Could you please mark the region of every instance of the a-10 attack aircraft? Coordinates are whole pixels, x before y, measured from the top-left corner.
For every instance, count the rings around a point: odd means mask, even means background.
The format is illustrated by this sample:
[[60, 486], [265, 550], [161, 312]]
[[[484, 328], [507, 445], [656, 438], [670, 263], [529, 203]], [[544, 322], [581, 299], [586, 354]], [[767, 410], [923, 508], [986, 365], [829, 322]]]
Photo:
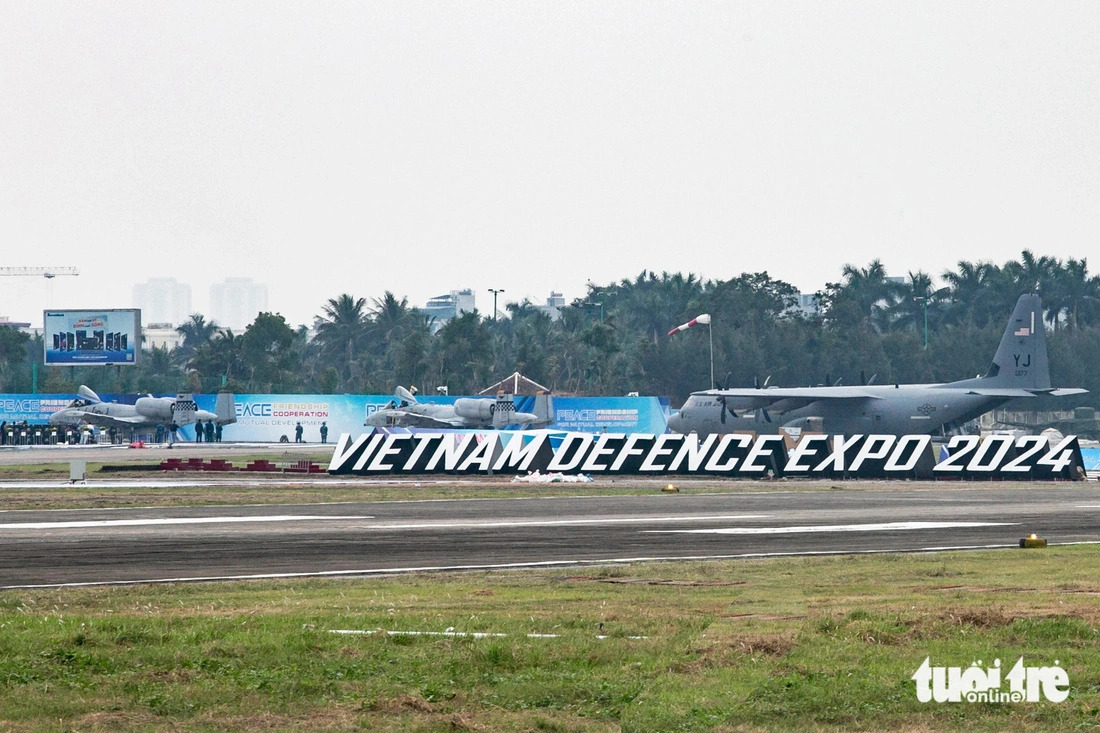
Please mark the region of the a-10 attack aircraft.
[[236, 422], [233, 394], [218, 393], [214, 412], [199, 409], [191, 395], [180, 395], [174, 398], [149, 396], [138, 398], [133, 405], [102, 401], [96, 393], [82, 384], [78, 390], [78, 397], [65, 408], [51, 415], [48, 422], [52, 425], [69, 425], [92, 424], [107, 428], [126, 429], [136, 429], [161, 425], [173, 430], [179, 427], [199, 421], [211, 421], [224, 425]]
[[1051, 389], [1040, 297], [1032, 293], [1020, 296], [986, 376], [940, 384], [840, 386], [773, 388], [716, 389], [692, 393], [679, 412], [668, 420], [671, 432], [704, 434], [744, 431], [773, 434], [783, 427], [830, 434], [947, 435], [968, 422], [1010, 400], [1046, 395], [1063, 396], [1087, 393], [1079, 388]]
[[526, 428], [546, 426], [554, 420], [552, 398], [548, 393], [535, 395], [535, 413], [516, 412], [514, 402], [514, 395], [500, 393], [495, 399], [459, 398], [452, 404], [437, 404], [419, 403], [413, 393], [399, 385], [395, 392], [395, 399], [366, 418], [365, 425], [375, 427], [466, 428], [487, 428], [502, 429], [510, 425], [521, 425]]

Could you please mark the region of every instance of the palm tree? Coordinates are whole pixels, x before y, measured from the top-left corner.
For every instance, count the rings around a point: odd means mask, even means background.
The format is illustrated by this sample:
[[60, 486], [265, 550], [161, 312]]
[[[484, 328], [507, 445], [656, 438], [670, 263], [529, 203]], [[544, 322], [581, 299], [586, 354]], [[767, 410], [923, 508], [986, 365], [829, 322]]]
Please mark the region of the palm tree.
[[985, 325], [993, 316], [993, 303], [1000, 301], [994, 291], [1001, 280], [1000, 268], [988, 262], [978, 262], [960, 261], [957, 266], [957, 271], [947, 270], [942, 273], [942, 277], [947, 284], [948, 294], [947, 319], [956, 324], [967, 323], [979, 326]]
[[181, 355], [185, 357], [193, 353], [198, 348], [210, 340], [219, 330], [219, 326], [213, 321], [208, 322], [202, 314], [193, 313], [188, 321], [176, 328], [177, 333], [183, 336], [183, 341], [179, 348]]
[[315, 321], [316, 339], [320, 347], [321, 360], [335, 366], [341, 377], [342, 387], [347, 388], [352, 381], [357, 354], [363, 349], [367, 335], [366, 299], [354, 297], [348, 294], [342, 294], [336, 298], [329, 299], [322, 308], [324, 315], [317, 317]]
[[198, 347], [185, 366], [188, 371], [194, 371], [204, 387], [211, 388], [239, 378], [249, 371], [243, 351], [242, 337], [235, 335], [230, 328], [219, 332], [215, 337]]
[[827, 284], [825, 297], [823, 299], [827, 319], [835, 324], [860, 322], [869, 324], [878, 331], [885, 325], [886, 308], [894, 291], [892, 284], [888, 281], [885, 268], [879, 259], [875, 259], [865, 268], [858, 268], [852, 265], [845, 265], [842, 270], [844, 282]]
[[1013, 303], [1020, 294], [1033, 292], [1044, 295], [1051, 286], [1056, 274], [1060, 267], [1060, 262], [1055, 258], [1047, 256], [1036, 257], [1030, 250], [1026, 249], [1022, 251], [1020, 260], [1014, 260], [1006, 263], [1002, 270], [1008, 276], [1015, 288], [1015, 292], [1010, 294], [1010, 299]]
[[1077, 332], [1082, 320], [1090, 323], [1100, 304], [1100, 276], [1088, 276], [1087, 257], [1077, 260], [1070, 257], [1057, 272], [1049, 288], [1046, 304], [1048, 308], [1048, 319], [1057, 327], [1061, 313], [1066, 313], [1066, 324], [1070, 331]]
[[930, 275], [922, 271], [913, 272], [909, 271], [906, 283], [894, 287], [894, 301], [887, 307], [887, 317], [892, 328], [900, 330], [925, 330], [925, 342], [927, 342], [927, 325], [930, 311], [934, 321], [937, 316], [942, 302], [947, 293], [947, 288], [935, 289]]

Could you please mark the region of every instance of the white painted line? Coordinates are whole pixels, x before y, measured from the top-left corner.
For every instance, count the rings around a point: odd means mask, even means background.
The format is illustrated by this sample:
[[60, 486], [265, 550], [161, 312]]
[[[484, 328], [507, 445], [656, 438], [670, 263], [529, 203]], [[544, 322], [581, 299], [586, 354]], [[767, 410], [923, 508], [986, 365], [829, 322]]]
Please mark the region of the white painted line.
[[[452, 628], [442, 632], [434, 631], [410, 631], [375, 629], [373, 630], [330, 630], [329, 633], [344, 635], [368, 635], [383, 634], [393, 636], [433, 636], [479, 638], [507, 637], [509, 634], [482, 632], [456, 632]], [[529, 633], [524, 636], [528, 638], [553, 639], [562, 637], [557, 634], [549, 634]], [[650, 638], [646, 636], [627, 636], [622, 638], [633, 640], [644, 640]], [[604, 640], [612, 637], [605, 635], [597, 635], [593, 638]]]
[[375, 530], [444, 529], [494, 528], [539, 527], [644, 523], [723, 521], [766, 518], [770, 515], [758, 514], [746, 514], [744, 515], [712, 515], [610, 518], [576, 519], [564, 520], [531, 520], [468, 522], [457, 521], [448, 522], [400, 524], [373, 524], [364, 528]]
[[994, 522], [891, 522], [887, 523], [852, 524], [842, 525], [816, 525], [777, 527], [755, 527], [678, 530], [652, 530], [645, 533], [684, 533], [703, 534], [748, 535], [793, 534], [831, 532], [860, 532], [893, 531], [1004, 526], [1012, 526], [1020, 523]]
[[1076, 508], [1083, 509], [1100, 509], [1100, 505], [1081, 505], [1076, 507]]
[[383, 634], [393, 636], [432, 636], [455, 637], [483, 638], [496, 637], [506, 637], [508, 634], [498, 633], [476, 632], [457, 632], [449, 629], [445, 631], [407, 631], [375, 629], [377, 630], [331, 630], [330, 633], [346, 635], [366, 635]]
[[[706, 561], [788, 557], [894, 554], [911, 554], [931, 552], [1018, 548], [1018, 542], [1004, 544], [940, 546], [886, 549], [805, 551], [675, 556], [644, 556], [624, 558], [585, 559], [468, 565], [404, 567], [330, 571], [160, 578], [149, 579], [13, 585], [0, 586], [0, 590], [82, 587], [117, 586], [190, 582], [215, 582], [304, 578], [344, 578], [385, 576], [432, 572], [464, 572], [540, 568], [564, 568], [656, 562]], [[1100, 545], [1100, 541], [1075, 541], [1062, 543], [1052, 542], [1048, 546]]]
[[76, 521], [60, 522], [32, 522], [0, 524], [0, 530], [52, 529], [159, 526], [164, 525], [185, 525], [208, 524], [308, 521], [354, 520], [372, 519], [372, 516], [351, 516], [268, 515], [262, 516], [156, 518], [121, 520]]

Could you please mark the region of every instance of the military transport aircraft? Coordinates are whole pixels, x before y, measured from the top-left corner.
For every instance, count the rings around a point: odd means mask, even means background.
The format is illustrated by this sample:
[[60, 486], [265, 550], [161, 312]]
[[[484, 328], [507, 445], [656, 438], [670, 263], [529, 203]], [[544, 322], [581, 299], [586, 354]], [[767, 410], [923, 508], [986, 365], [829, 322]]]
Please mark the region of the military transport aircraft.
[[133, 405], [102, 401], [97, 394], [85, 385], [81, 385], [78, 390], [78, 397], [65, 408], [51, 415], [48, 422], [53, 425], [69, 425], [92, 424], [107, 428], [136, 429], [161, 425], [173, 430], [181, 426], [201, 421], [211, 421], [224, 425], [236, 422], [235, 407], [232, 394], [218, 393], [214, 412], [199, 409], [191, 395], [179, 395], [175, 398], [149, 396], [138, 398]]
[[419, 403], [411, 391], [399, 386], [395, 392], [395, 399], [382, 408], [369, 415], [364, 424], [368, 426], [379, 427], [463, 428], [487, 428], [502, 429], [510, 425], [521, 425], [525, 427], [542, 427], [552, 422], [554, 418], [552, 399], [548, 393], [535, 395], [535, 413], [515, 412], [514, 395], [501, 393], [494, 399], [460, 398], [455, 400], [453, 404], [435, 404]]
[[694, 392], [667, 425], [672, 432], [706, 434], [740, 431], [775, 432], [780, 428], [839, 434], [945, 435], [1009, 400], [1047, 395], [1062, 396], [1086, 393], [1087, 389], [1051, 389], [1040, 298], [1033, 293], [1020, 296], [986, 376], [940, 384], [844, 386], [744, 389], [719, 389]]

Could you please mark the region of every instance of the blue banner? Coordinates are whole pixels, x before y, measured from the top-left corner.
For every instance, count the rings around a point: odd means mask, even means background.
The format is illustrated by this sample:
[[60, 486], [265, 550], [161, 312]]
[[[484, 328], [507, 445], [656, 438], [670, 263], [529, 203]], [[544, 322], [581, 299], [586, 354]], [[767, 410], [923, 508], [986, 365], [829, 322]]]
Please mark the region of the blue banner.
[[[302, 442], [319, 443], [321, 425], [327, 427], [328, 442], [332, 443], [342, 433], [358, 434], [366, 431], [365, 421], [369, 415], [390, 405], [394, 398], [389, 395], [293, 395], [245, 394], [234, 396], [237, 423], [223, 427], [223, 441], [254, 442], [295, 442], [297, 426], [302, 425]], [[595, 433], [665, 433], [670, 405], [667, 398], [647, 397], [553, 397], [554, 422], [546, 427], [552, 430]], [[46, 423], [51, 415], [65, 407], [76, 398], [76, 394], [0, 394], [0, 421], [15, 422]], [[143, 394], [101, 394], [102, 401], [133, 405]], [[193, 396], [200, 410], [215, 411], [216, 394], [202, 394]], [[515, 399], [516, 411], [534, 412], [534, 397], [518, 395]], [[424, 396], [417, 399], [423, 404], [452, 404], [458, 396]], [[194, 426], [188, 425], [177, 431], [180, 439], [189, 441], [195, 438]]]

